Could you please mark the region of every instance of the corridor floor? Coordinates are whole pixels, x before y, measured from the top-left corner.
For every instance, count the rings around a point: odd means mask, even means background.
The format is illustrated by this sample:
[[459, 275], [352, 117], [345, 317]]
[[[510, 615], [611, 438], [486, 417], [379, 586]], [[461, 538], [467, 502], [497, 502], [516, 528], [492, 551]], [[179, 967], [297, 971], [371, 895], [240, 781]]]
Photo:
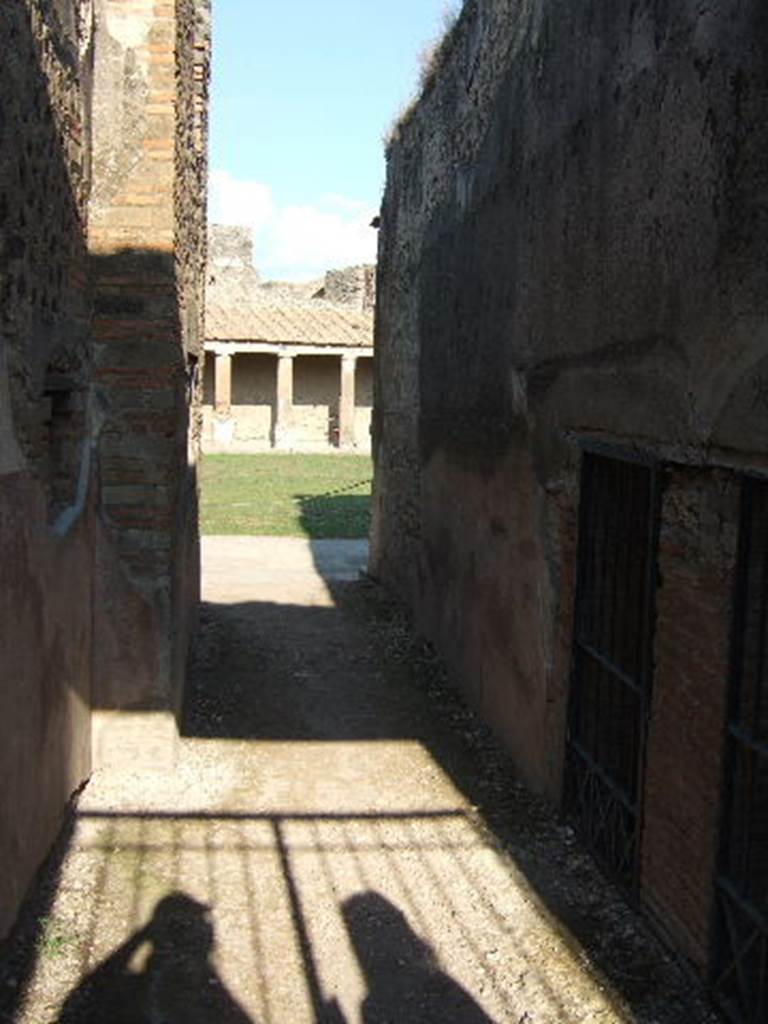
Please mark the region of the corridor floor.
[[207, 538], [204, 543], [204, 604], [199, 652], [190, 674], [185, 725], [173, 765], [140, 763], [95, 773], [81, 797], [50, 905], [38, 914], [37, 955], [25, 996], [12, 1018], [22, 1024], [89, 1022], [106, 1024], [292, 1024], [418, 1024], [560, 1024], [624, 1022], [699, 1024], [714, 1020], [691, 978], [676, 967], [600, 877], [568, 829], [483, 757], [495, 757], [482, 730], [441, 685], [438, 671], [375, 585], [357, 575], [366, 558], [361, 542], [309, 542], [279, 538]]

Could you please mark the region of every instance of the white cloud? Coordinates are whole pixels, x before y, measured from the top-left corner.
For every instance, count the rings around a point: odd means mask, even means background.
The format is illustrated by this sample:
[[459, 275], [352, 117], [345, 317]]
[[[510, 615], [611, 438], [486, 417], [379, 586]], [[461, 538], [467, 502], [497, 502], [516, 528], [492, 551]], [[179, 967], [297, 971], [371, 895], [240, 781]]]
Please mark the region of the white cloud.
[[377, 211], [373, 205], [360, 200], [334, 194], [322, 196], [316, 205], [279, 206], [270, 187], [257, 181], [239, 180], [226, 171], [213, 170], [209, 180], [209, 221], [213, 223], [250, 225], [254, 234], [254, 260], [263, 278], [298, 280], [321, 276], [327, 269], [374, 261], [376, 257], [376, 231], [369, 226]]
[[343, 209], [360, 213], [369, 209], [369, 205], [363, 201], [346, 197], [335, 193], [328, 193], [322, 197], [321, 204], [327, 206], [334, 206]]
[[213, 170], [209, 176], [209, 222], [229, 225], [238, 224], [249, 224], [255, 228], [261, 228], [271, 220], [274, 210], [274, 203], [271, 190], [267, 185], [254, 181], [239, 181], [226, 171]]

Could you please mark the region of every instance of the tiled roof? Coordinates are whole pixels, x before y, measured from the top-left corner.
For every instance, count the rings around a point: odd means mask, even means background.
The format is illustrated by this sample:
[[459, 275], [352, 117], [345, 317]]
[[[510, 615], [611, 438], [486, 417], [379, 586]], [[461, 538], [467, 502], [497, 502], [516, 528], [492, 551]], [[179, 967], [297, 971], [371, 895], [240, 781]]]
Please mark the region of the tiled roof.
[[373, 346], [373, 319], [371, 314], [352, 308], [348, 309], [316, 300], [293, 304], [265, 304], [254, 300], [252, 293], [247, 289], [223, 288], [211, 285], [206, 298], [206, 341], [247, 341], [325, 346]]

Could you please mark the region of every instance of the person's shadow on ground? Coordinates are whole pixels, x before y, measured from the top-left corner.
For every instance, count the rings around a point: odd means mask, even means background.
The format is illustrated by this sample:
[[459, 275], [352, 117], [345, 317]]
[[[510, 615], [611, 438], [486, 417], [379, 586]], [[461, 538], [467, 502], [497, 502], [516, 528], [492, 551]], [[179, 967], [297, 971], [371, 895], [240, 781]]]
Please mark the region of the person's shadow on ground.
[[351, 897], [342, 904], [342, 912], [355, 952], [368, 986], [368, 993], [363, 1002], [361, 1015], [363, 1024], [390, 1024], [394, 1021], [415, 1024], [495, 1024], [462, 986], [439, 968], [434, 950], [411, 929], [404, 914], [384, 897], [372, 890]]
[[[219, 978], [209, 959], [214, 946], [214, 930], [207, 907], [181, 893], [173, 893], [159, 902], [149, 923], [136, 933], [91, 972], [67, 998], [57, 1024], [155, 1024], [160, 1021], [172, 1024], [255, 1024], [230, 994]], [[131, 962], [145, 945], [151, 947], [143, 971], [131, 970]]]

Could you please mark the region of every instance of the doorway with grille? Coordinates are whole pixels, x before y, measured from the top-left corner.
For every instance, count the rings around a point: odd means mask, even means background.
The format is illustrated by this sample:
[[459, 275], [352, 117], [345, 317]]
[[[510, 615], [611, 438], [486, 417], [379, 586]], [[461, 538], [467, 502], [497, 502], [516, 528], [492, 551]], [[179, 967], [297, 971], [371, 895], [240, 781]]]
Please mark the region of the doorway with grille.
[[713, 965], [713, 984], [718, 1001], [734, 1024], [756, 1024], [765, 1020], [768, 1013], [768, 481], [746, 478], [743, 487], [733, 638], [725, 800], [721, 832], [720, 868], [716, 883], [715, 942]]
[[658, 472], [654, 463], [636, 458], [586, 451], [582, 461], [578, 564], [564, 792], [565, 809], [607, 872], [629, 889], [636, 887], [646, 723], [651, 688], [653, 620], [658, 524]]

